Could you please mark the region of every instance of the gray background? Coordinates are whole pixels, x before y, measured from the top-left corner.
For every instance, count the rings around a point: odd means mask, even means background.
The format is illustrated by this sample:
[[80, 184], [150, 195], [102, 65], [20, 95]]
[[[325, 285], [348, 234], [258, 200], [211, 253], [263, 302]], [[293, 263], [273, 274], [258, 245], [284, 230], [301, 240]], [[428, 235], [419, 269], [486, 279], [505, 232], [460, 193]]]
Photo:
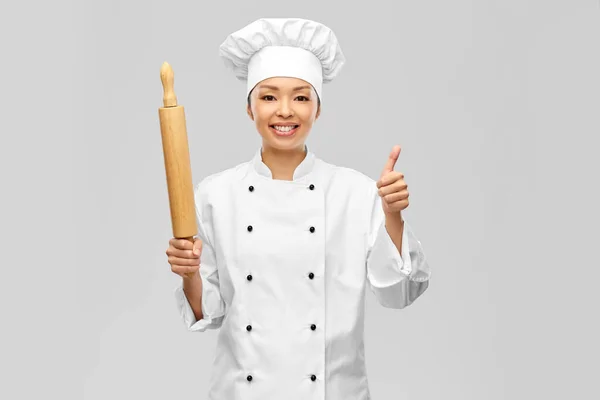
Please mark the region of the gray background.
[[597, 1], [503, 0], [368, 1], [351, 5], [346, 1], [259, 2], [101, 1], [4, 2], [0, 9], [1, 130], [2, 228], [2, 332], [0, 397], [8, 399], [205, 399], [217, 332], [187, 333], [175, 307], [173, 291], [180, 278], [171, 272], [164, 253], [172, 236], [157, 108], [162, 105], [161, 64], [168, 60], [175, 72], [175, 91], [186, 112], [194, 181], [250, 159], [261, 141], [245, 111], [244, 84], [236, 80], [218, 59], [218, 47], [227, 35], [259, 17], [300, 17], [318, 20], [335, 30], [348, 61], [337, 80], [324, 87], [323, 112], [307, 142], [321, 159], [378, 177], [394, 143], [403, 147], [396, 169], [405, 173], [412, 200], [404, 214], [421, 240], [433, 270], [432, 284], [424, 296], [405, 310], [384, 309], [368, 294], [366, 329], [367, 366], [373, 399], [598, 399], [598, 290], [598, 146], [600, 98], [600, 8]]

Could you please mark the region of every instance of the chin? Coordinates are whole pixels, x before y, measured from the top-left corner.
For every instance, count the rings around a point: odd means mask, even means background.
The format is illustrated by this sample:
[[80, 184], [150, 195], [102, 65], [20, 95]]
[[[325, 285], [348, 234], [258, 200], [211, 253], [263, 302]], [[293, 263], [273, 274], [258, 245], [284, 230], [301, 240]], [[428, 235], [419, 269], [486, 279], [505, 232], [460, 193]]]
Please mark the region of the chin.
[[272, 148], [285, 151], [290, 150], [292, 150], [298, 147], [299, 143], [297, 140], [289, 141], [285, 142], [287, 143], [282, 143], [276, 140], [264, 140], [263, 138], [263, 143]]

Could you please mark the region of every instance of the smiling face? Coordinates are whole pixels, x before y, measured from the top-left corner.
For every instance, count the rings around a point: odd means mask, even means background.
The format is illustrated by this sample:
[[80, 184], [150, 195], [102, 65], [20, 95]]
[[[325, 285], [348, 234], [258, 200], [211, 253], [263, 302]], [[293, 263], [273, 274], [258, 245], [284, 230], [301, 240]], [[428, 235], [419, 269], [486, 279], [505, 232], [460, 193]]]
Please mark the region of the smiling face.
[[250, 94], [249, 103], [247, 107], [247, 112], [251, 119], [255, 122], [257, 130], [262, 137], [264, 148], [271, 147], [278, 150], [299, 150], [304, 151], [304, 144], [314, 122], [320, 116], [320, 106], [317, 94], [312, 85], [301, 79], [289, 77], [274, 77], [260, 81]]

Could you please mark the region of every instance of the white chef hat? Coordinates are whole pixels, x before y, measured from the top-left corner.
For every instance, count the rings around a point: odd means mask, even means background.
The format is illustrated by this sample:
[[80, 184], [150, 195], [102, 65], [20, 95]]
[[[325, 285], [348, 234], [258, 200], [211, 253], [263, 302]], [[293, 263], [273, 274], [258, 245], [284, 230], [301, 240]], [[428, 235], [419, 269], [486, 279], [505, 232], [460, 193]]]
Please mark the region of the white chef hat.
[[332, 81], [345, 63], [345, 58], [335, 35], [331, 29], [320, 23], [309, 20], [297, 18], [261, 18], [228, 36], [220, 47], [220, 55], [228, 68], [232, 69], [238, 79], [247, 82], [246, 97], [251, 91], [255, 85], [265, 79], [278, 76], [285, 77], [295, 77], [306, 81], [312, 85], [322, 102], [322, 84]]

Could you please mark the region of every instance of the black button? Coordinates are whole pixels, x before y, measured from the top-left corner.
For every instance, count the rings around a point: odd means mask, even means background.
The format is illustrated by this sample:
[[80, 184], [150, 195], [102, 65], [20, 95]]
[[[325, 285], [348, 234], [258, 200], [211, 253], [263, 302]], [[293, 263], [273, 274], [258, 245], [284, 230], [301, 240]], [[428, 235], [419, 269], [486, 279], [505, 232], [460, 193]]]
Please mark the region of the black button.
[[314, 381], [316, 380], [316, 376], [315, 375], [311, 375], [311, 380]]
[[251, 325], [247, 325], [246, 329], [247, 331], [251, 331], [252, 327]]
[[308, 275], [310, 279], [313, 279], [314, 278], [314, 274], [311, 272], [312, 273], [308, 273], [310, 274]]
[[315, 330], [316, 329], [316, 325], [314, 324], [312, 324], [311, 327], [312, 330]]
[[310, 232], [312, 233], [316, 230], [315, 229], [312, 225], [310, 228]]
[[247, 228], [247, 229], [250, 233], [253, 229], [253, 228], [250, 224]]
[[250, 281], [252, 280], [252, 275], [248, 274], [250, 275], [247, 275], [247, 280]]
[[254, 191], [254, 186], [250, 185], [252, 186], [248, 186], [250, 187], [248, 188], [250, 192]]
[[252, 380], [252, 376], [250, 375], [248, 375], [247, 378], [248, 381], [251, 381]]
[[314, 190], [314, 185], [312, 184], [310, 184], [309, 188], [310, 190]]

